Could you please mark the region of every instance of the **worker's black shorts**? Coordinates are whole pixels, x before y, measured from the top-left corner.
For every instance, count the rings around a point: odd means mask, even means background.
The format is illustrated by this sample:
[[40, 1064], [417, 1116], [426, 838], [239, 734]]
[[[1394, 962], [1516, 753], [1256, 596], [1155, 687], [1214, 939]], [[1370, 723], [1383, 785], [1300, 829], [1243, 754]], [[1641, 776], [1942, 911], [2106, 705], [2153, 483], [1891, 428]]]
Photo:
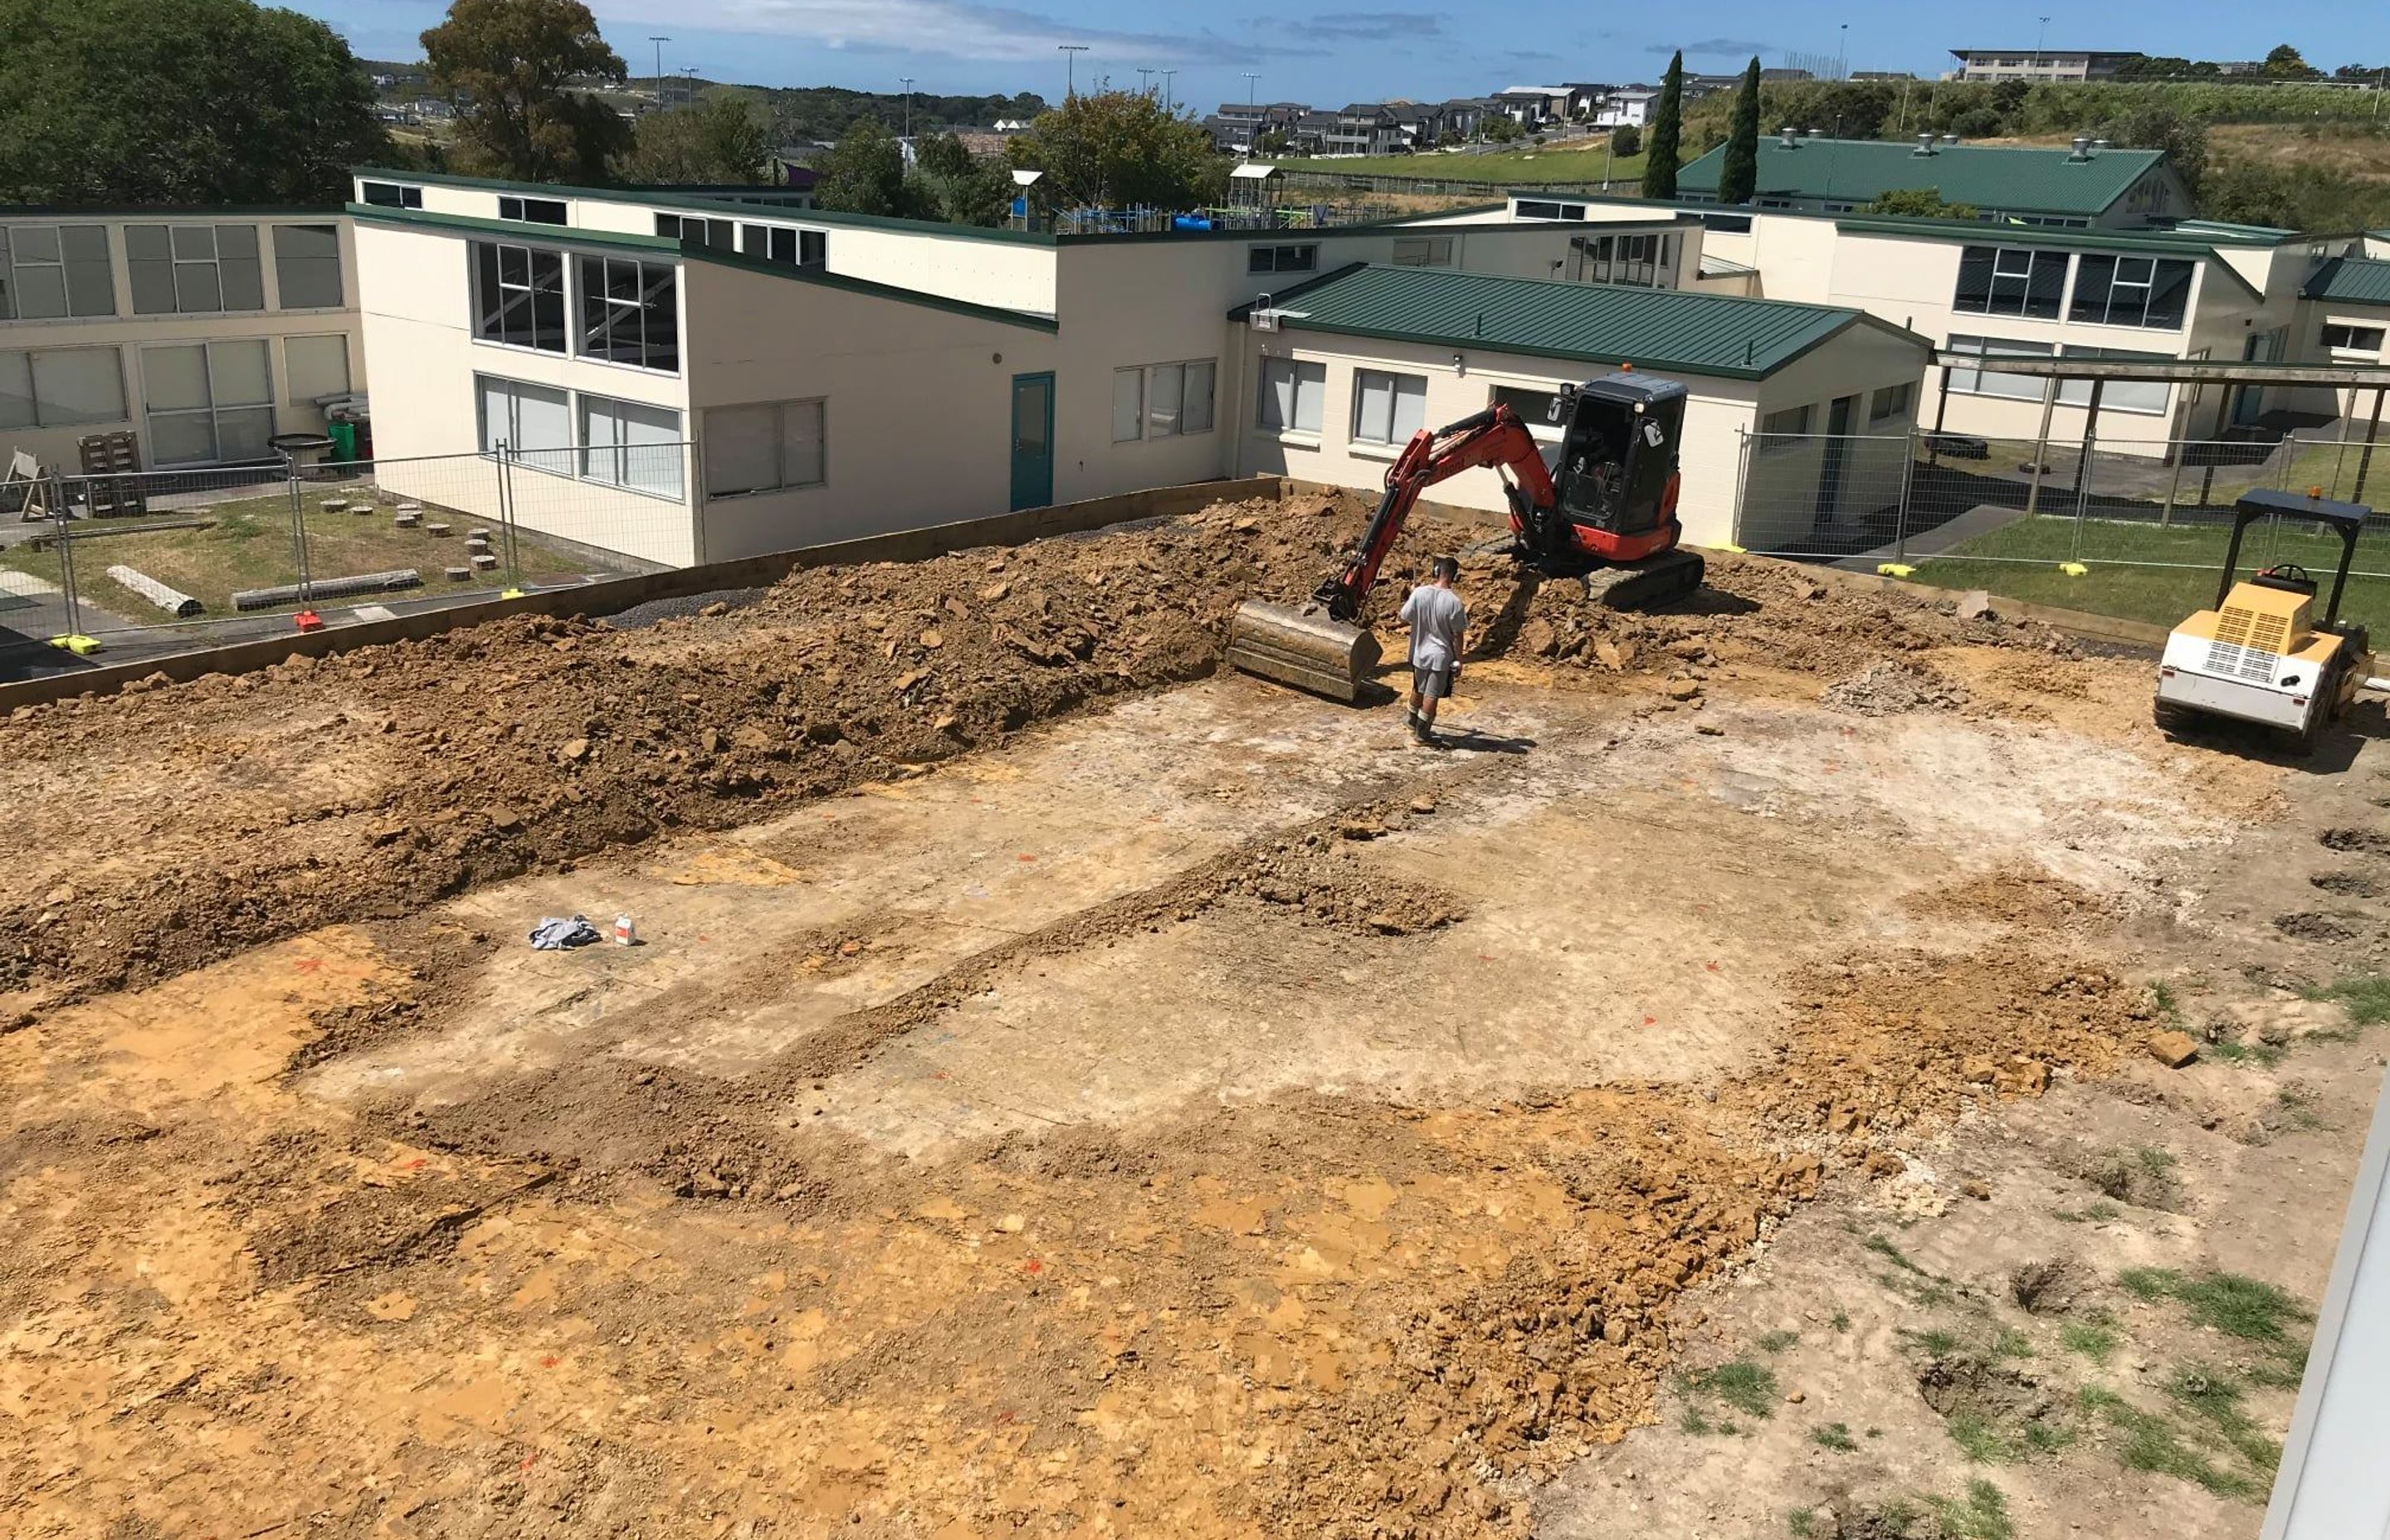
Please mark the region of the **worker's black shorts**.
[[1453, 671], [1449, 665], [1432, 668], [1413, 667], [1413, 691], [1422, 700], [1439, 700], [1450, 697], [1453, 680]]

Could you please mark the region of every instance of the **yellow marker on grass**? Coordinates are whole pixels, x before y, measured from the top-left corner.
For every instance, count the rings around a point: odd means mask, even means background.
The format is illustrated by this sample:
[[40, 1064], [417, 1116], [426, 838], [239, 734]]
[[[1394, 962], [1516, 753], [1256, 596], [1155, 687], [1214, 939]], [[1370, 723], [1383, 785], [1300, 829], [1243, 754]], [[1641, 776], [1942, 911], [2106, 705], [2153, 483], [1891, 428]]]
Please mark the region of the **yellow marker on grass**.
[[1905, 579], [1912, 576], [1916, 569], [1911, 565], [1895, 562], [1880, 563], [1876, 570], [1877, 574], [1895, 578]]
[[2068, 561], [2059, 565], [2058, 570], [2062, 574], [2073, 577], [2088, 576], [2088, 568], [2085, 564], [2075, 561]]
[[103, 644], [96, 638], [85, 635], [74, 634], [51, 637], [48, 644], [79, 656], [85, 656], [103, 649]]

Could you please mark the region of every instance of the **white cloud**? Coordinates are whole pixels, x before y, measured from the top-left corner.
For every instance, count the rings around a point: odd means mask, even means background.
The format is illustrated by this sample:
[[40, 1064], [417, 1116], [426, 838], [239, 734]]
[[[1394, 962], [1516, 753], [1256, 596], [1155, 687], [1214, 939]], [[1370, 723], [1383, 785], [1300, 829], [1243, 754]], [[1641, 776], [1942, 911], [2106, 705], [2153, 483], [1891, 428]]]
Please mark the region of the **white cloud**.
[[1158, 64], [1220, 62], [1254, 57], [1252, 45], [1212, 35], [1120, 32], [1078, 26], [1025, 11], [965, 0], [593, 0], [592, 8], [602, 18], [806, 39], [827, 48], [1002, 62], [1053, 62], [1060, 43], [1087, 44], [1099, 56], [1130, 57]]

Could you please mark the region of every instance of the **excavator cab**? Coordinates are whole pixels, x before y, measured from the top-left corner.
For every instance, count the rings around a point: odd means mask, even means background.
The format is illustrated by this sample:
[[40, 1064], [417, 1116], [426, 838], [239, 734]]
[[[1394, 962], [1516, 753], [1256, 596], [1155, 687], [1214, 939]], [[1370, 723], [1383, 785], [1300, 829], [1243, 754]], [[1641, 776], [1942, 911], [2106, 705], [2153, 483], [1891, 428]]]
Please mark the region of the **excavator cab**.
[[1681, 382], [1622, 371], [1585, 382], [1563, 394], [1561, 404], [1567, 423], [1556, 477], [1554, 509], [1573, 529], [1547, 531], [1542, 545], [1548, 551], [1574, 550], [1605, 561], [1632, 561], [1677, 544], [1677, 442], [1689, 394]]

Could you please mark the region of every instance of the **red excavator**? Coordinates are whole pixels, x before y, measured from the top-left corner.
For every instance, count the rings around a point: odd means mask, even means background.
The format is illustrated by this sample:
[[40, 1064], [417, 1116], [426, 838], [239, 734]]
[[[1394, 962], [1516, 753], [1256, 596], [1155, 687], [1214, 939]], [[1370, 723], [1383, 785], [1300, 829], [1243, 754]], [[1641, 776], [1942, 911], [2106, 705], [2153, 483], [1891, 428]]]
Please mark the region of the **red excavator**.
[[1411, 510], [1426, 489], [1465, 469], [1489, 466], [1504, 472], [1510, 506], [1510, 555], [1548, 577], [1583, 577], [1591, 595], [1615, 609], [1657, 605], [1697, 590], [1705, 571], [1701, 555], [1679, 547], [1677, 439], [1688, 398], [1683, 384], [1622, 370], [1560, 391], [1552, 405], [1553, 420], [1563, 428], [1556, 481], [1528, 428], [1506, 403], [1437, 430], [1417, 431], [1386, 476], [1386, 493], [1358, 546], [1304, 604], [1291, 607], [1249, 599], [1233, 618], [1227, 660], [1238, 668], [1346, 701], [1355, 700], [1381, 657], [1375, 636], [1355, 622]]

